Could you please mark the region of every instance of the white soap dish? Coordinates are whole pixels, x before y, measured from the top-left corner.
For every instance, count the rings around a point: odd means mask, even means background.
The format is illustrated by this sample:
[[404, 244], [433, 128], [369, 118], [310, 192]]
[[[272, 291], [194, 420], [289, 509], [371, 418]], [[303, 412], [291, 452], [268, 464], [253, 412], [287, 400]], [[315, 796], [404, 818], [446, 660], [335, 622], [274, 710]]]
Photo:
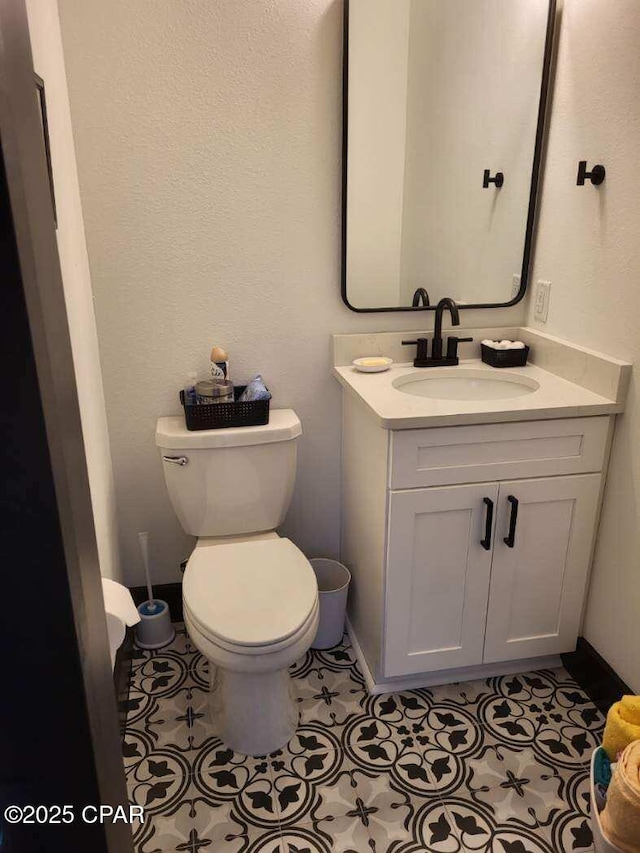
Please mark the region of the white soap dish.
[[354, 360], [353, 365], [355, 369], [361, 372], [382, 372], [388, 370], [393, 362], [393, 359], [387, 357], [377, 356], [371, 356], [367, 357], [362, 357]]

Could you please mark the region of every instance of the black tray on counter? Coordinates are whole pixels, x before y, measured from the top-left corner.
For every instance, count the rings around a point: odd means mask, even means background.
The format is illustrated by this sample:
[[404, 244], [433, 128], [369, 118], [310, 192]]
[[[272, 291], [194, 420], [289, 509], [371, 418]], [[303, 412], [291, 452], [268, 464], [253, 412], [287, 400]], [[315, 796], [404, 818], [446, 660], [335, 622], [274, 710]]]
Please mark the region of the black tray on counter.
[[529, 351], [529, 347], [525, 345], [524, 349], [498, 350], [481, 343], [482, 361], [490, 366], [498, 368], [504, 368], [525, 366], [527, 362]]

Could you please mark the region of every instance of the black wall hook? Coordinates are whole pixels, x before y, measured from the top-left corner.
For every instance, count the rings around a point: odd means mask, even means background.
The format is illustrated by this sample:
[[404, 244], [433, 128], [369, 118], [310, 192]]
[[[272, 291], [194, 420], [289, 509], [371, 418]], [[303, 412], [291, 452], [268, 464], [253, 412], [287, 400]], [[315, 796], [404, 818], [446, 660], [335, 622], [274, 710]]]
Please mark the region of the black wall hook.
[[490, 169], [485, 169], [484, 172], [483, 184], [483, 188], [488, 188], [490, 183], [495, 184], [496, 188], [501, 188], [504, 183], [504, 176], [503, 172], [497, 172], [494, 178], [490, 178]]
[[577, 186], [584, 186], [587, 179], [589, 179], [594, 186], [599, 186], [605, 180], [606, 174], [605, 166], [599, 164], [594, 166], [590, 172], [586, 172], [587, 166], [587, 161], [579, 161], [578, 167]]

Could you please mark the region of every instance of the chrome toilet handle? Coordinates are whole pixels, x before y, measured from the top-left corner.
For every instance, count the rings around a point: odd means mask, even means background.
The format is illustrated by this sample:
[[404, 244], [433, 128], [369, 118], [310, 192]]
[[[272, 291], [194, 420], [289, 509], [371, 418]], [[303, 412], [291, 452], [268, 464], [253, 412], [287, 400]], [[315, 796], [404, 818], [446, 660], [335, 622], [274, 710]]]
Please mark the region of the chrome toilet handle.
[[163, 461], [175, 464], [182, 466], [186, 466], [190, 460], [185, 456], [169, 456], [163, 455]]

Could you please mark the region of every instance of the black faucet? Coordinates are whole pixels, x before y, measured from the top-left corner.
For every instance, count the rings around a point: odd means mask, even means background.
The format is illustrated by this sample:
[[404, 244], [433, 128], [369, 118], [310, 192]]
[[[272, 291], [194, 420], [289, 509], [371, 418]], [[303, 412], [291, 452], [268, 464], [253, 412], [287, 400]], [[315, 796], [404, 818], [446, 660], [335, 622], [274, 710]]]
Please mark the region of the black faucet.
[[473, 338], [461, 338], [454, 336], [448, 337], [446, 357], [442, 357], [442, 317], [445, 309], [450, 311], [453, 326], [458, 326], [460, 322], [458, 308], [454, 300], [448, 297], [443, 297], [436, 306], [434, 333], [432, 344], [431, 357], [428, 356], [428, 338], [419, 338], [414, 341], [402, 341], [403, 345], [417, 344], [417, 353], [413, 363], [416, 367], [456, 366], [459, 362], [457, 350], [459, 342], [472, 342]]
[[442, 319], [445, 308], [450, 311], [452, 323], [453, 326], [458, 326], [460, 323], [458, 307], [453, 299], [448, 297], [444, 297], [438, 302], [435, 313], [434, 338], [433, 336], [431, 358], [433, 360], [442, 358]]
[[415, 290], [413, 295], [412, 302], [412, 307], [418, 307], [421, 305], [426, 307], [430, 306], [430, 302], [429, 295], [427, 291], [424, 287], [420, 287]]

